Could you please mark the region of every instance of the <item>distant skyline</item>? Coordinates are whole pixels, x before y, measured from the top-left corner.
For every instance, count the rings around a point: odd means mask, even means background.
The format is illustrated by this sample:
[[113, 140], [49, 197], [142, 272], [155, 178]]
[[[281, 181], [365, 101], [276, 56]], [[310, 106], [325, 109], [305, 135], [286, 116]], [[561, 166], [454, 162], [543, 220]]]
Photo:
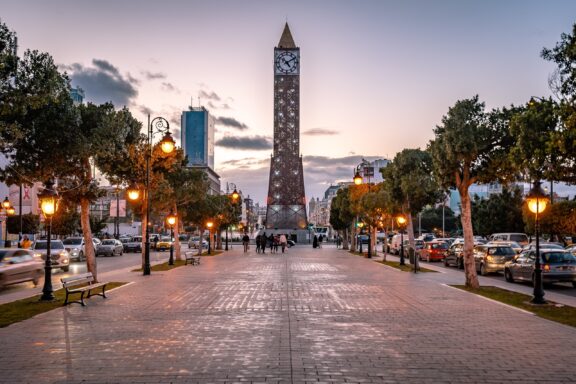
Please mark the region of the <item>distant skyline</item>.
[[273, 129], [273, 48], [279, 41], [286, 20], [301, 51], [301, 142], [307, 198], [320, 197], [332, 182], [351, 181], [354, 167], [364, 158], [390, 158], [405, 148], [425, 148], [441, 118], [457, 100], [478, 95], [488, 109], [525, 103], [533, 96], [549, 96], [548, 77], [556, 67], [540, 58], [542, 47], [553, 47], [576, 21], [576, 2], [571, 0], [446, 1], [349, 1], [327, 0], [282, 2], [218, 0], [208, 1], [117, 1], [80, 2], [68, 0], [0, 1], [0, 20], [18, 34], [19, 54], [30, 48], [50, 53], [71, 78], [72, 85], [84, 88], [87, 101], [98, 103], [112, 101], [118, 108], [126, 105], [143, 124], [147, 113], [167, 118], [179, 139], [180, 115], [191, 104], [205, 106], [217, 119], [215, 171], [222, 176], [223, 189], [231, 181], [258, 203], [266, 202]]

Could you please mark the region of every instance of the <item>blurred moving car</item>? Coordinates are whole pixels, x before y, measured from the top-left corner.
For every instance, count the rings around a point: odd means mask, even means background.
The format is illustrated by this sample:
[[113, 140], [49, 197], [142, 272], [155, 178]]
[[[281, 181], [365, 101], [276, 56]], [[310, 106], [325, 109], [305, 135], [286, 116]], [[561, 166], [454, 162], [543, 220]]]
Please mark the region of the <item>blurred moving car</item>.
[[122, 256], [123, 252], [123, 244], [119, 240], [113, 239], [104, 239], [98, 247], [96, 251], [96, 256], [113, 256], [117, 255]]
[[[540, 249], [540, 258], [542, 273], [542, 280], [545, 283], [560, 282], [571, 282], [576, 289], [576, 257], [566, 250], [548, 249]], [[505, 265], [504, 273], [505, 277], [508, 282], [523, 281], [528, 281], [534, 283], [534, 273], [536, 257], [535, 249], [523, 252]]]
[[171, 248], [172, 244], [172, 238], [169, 236], [161, 236], [159, 240], [157, 241], [156, 246], [156, 250], [159, 251], [163, 251], [168, 250]]
[[[50, 242], [51, 252], [50, 256], [52, 268], [60, 268], [65, 272], [69, 272], [69, 265], [70, 261], [69, 252], [65, 248], [63, 242], [60, 240], [51, 240]], [[47, 252], [47, 240], [36, 240], [33, 244], [31, 248], [33, 252], [35, 257], [41, 258], [42, 260], [46, 260]]]
[[8, 285], [29, 281], [32, 281], [35, 286], [38, 285], [39, 279], [43, 274], [44, 263], [35, 258], [33, 252], [27, 249], [11, 248], [2, 248], [0, 251], [0, 289]]
[[445, 258], [448, 248], [449, 248], [448, 243], [441, 241], [437, 241], [436, 240], [429, 242], [425, 242], [423, 248], [417, 251], [418, 256], [419, 260], [424, 260], [428, 262], [433, 261], [441, 261]]
[[295, 245], [297, 244], [292, 240], [290, 239], [287, 239], [287, 245], [289, 248]]
[[511, 261], [517, 253], [510, 246], [495, 244], [482, 244], [474, 247], [474, 258], [476, 270], [479, 273], [484, 276], [490, 273], [494, 273], [504, 271], [506, 262]]

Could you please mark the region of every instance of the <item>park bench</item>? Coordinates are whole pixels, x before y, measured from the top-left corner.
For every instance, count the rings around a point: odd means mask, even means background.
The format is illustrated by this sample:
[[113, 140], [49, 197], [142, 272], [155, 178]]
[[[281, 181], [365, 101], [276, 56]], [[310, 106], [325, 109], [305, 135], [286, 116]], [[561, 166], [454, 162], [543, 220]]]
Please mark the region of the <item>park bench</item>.
[[[94, 294], [99, 295], [106, 298], [105, 291], [107, 282], [101, 282], [95, 283], [94, 278], [91, 272], [81, 274], [61, 279], [62, 284], [66, 291], [66, 296], [64, 304], [65, 305], [76, 302], [85, 307], [84, 296], [87, 292], [87, 298]], [[80, 293], [80, 300], [68, 301], [70, 294]], [[94, 293], [91, 291], [101, 288], [101, 293]]]
[[200, 264], [201, 256], [196, 255], [191, 251], [187, 252], [185, 252], [185, 265], [189, 264], [190, 263], [192, 265], [198, 265]]

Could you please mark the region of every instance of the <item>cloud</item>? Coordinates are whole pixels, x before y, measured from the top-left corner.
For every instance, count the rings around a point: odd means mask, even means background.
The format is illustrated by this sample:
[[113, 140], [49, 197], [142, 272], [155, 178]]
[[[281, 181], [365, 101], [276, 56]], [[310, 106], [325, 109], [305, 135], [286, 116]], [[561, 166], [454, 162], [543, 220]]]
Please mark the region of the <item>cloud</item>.
[[154, 73], [149, 71], [141, 71], [142, 75], [148, 80], [165, 79], [167, 78], [166, 74], [159, 72]]
[[324, 135], [336, 135], [340, 133], [338, 131], [320, 127], [318, 128], [312, 128], [302, 132], [303, 135], [317, 136]]
[[153, 111], [148, 107], [143, 105], [139, 105], [137, 108], [141, 113], [145, 115], [149, 115], [153, 114]]
[[234, 149], [239, 150], [268, 150], [272, 148], [272, 144], [271, 139], [263, 136], [242, 137], [236, 136], [225, 136], [217, 141], [216, 140], [215, 145], [222, 147]]
[[246, 124], [242, 123], [234, 118], [230, 117], [218, 117], [216, 120], [216, 124], [241, 130], [245, 130], [249, 128]]
[[138, 81], [129, 75], [123, 76], [118, 69], [108, 61], [99, 59], [92, 59], [92, 67], [86, 67], [79, 63], [75, 63], [63, 67], [70, 72], [70, 78], [73, 86], [80, 86], [85, 92], [87, 100], [99, 104], [111, 101], [115, 106], [120, 107], [126, 105], [131, 105], [139, 93], [135, 85], [138, 85]]
[[166, 91], [180, 93], [179, 89], [169, 82], [162, 82], [162, 89]]
[[202, 89], [199, 93], [199, 97], [202, 99], [206, 99], [216, 101], [221, 101], [221, 97], [219, 95], [212, 91], [213, 92], [207, 92], [203, 90]]
[[235, 168], [233, 169], [240, 168], [254, 168], [255, 165], [260, 167], [265, 166], [270, 166], [270, 157], [263, 158], [247, 157], [247, 158], [228, 160], [221, 163], [222, 166], [226, 169]]
[[210, 100], [207, 104], [208, 108], [210, 109], [214, 109], [227, 110], [232, 108], [226, 103], [218, 104], [214, 103], [211, 101]]

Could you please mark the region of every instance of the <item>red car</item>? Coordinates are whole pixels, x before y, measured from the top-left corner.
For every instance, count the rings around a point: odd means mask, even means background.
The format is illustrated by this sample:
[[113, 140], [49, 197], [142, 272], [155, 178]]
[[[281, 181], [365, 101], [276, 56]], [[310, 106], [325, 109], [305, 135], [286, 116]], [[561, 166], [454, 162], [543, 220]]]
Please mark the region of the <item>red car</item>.
[[448, 243], [442, 242], [433, 241], [431, 242], [426, 242], [421, 250], [419, 250], [419, 259], [424, 260], [429, 262], [432, 261], [442, 261], [445, 257], [449, 247]]

